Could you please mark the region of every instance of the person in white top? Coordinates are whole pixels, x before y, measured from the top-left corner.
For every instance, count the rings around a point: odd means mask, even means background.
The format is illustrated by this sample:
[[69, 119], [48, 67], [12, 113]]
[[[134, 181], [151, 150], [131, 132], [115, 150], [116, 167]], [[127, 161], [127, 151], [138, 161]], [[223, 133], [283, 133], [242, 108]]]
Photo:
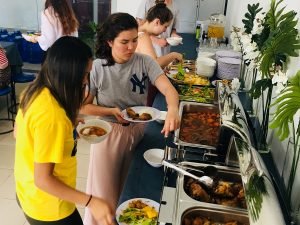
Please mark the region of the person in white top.
[[70, 4], [67, 0], [45, 0], [45, 7], [41, 14], [41, 35], [33, 35], [31, 39], [32, 42], [38, 42], [40, 46], [43, 51], [47, 51], [50, 46], [58, 39], [63, 36], [73, 36], [78, 37], [78, 31], [79, 23], [75, 16], [75, 15]]
[[177, 26], [176, 21], [177, 16], [179, 11], [175, 1], [171, 0], [141, 0], [141, 2], [137, 11], [136, 18], [140, 26], [143, 22], [144, 22], [148, 11], [151, 7], [155, 6], [155, 4], [160, 3], [165, 3], [172, 12], [173, 14], [173, 19], [166, 30], [166, 31], [161, 34], [157, 36], [153, 35], [151, 37], [157, 56], [162, 56], [167, 54], [170, 53], [170, 44], [169, 46], [165, 38], [172, 37], [181, 37], [177, 34], [176, 30]]
[[[139, 25], [138, 45], [136, 49], [136, 52], [148, 55], [155, 59], [162, 68], [164, 68], [173, 61], [176, 60], [181, 61], [183, 58], [182, 54], [175, 52], [171, 52], [167, 54], [160, 56], [157, 55], [155, 49], [151, 40], [151, 36], [156, 36], [166, 31], [173, 19], [173, 15], [170, 9], [166, 5], [165, 3], [158, 3], [148, 10], [145, 21]], [[156, 95], [158, 92], [157, 88], [153, 85], [150, 84], [148, 93], [147, 102], [147, 106], [152, 106]]]
[[145, 54], [150, 56], [155, 59], [162, 68], [163, 68], [173, 61], [175, 60], [182, 61], [182, 54], [175, 52], [173, 52], [160, 56], [157, 55], [151, 41], [151, 36], [155, 36], [159, 35], [167, 30], [173, 19], [173, 15], [170, 9], [166, 5], [165, 3], [159, 3], [154, 6], [148, 10], [145, 20], [139, 27], [139, 33], [138, 44], [136, 52]]

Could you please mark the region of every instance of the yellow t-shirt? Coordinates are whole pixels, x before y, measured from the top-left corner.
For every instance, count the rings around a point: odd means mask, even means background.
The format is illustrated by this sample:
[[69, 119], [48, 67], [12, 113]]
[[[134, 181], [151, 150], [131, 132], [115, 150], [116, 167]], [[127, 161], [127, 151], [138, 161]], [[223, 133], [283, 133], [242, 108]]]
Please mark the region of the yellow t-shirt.
[[15, 165], [14, 169], [15, 173], [16, 192], [21, 204], [23, 210], [28, 216], [37, 220], [48, 221], [58, 220], [69, 216], [75, 209], [75, 204], [62, 200], [41, 190], [34, 185], [34, 162], [41, 163], [55, 163], [54, 174], [57, 178], [69, 186], [75, 188], [76, 184], [76, 168], [77, 164], [76, 157], [71, 156], [74, 145], [73, 132], [73, 126], [62, 107], [58, 103], [47, 88], [44, 88], [38, 96], [34, 100], [28, 109], [24, 117], [22, 112], [19, 109], [16, 119], [17, 130], [16, 143]]

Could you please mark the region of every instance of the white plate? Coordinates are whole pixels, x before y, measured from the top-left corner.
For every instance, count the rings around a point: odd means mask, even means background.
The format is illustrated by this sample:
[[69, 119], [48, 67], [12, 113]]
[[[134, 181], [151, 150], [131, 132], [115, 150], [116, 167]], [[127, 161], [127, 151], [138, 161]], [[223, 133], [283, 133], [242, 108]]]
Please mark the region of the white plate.
[[180, 44], [184, 44], [182, 42], [183, 38], [181, 37], [169, 37], [165, 39], [167, 40], [165, 41], [167, 41], [169, 45], [174, 46], [176, 46]]
[[145, 160], [152, 166], [155, 167], [161, 167], [162, 165], [162, 161], [164, 157], [164, 150], [162, 149], [158, 149], [154, 148], [156, 149], [150, 149], [145, 152], [144, 153], [143, 155]]
[[176, 70], [169, 70], [167, 73], [168, 75], [173, 76], [177, 74], [179, 72]]
[[[178, 72], [175, 73], [175, 70], [171, 70], [171, 71], [169, 71], [170, 73], [166, 73], [166, 76], [174, 80], [177, 80], [176, 78], [173, 77], [177, 74]], [[172, 71], [172, 72], [171, 72]]]
[[32, 35], [24, 34], [23, 33], [21, 34], [22, 36], [25, 40], [30, 42], [32, 37]]
[[[81, 138], [91, 144], [99, 143], [100, 142], [104, 140], [111, 131], [111, 125], [107, 122], [103, 120], [97, 119], [87, 119], [89, 120], [85, 120], [85, 123], [81, 123], [77, 126], [76, 130], [80, 137]], [[81, 134], [80, 132], [84, 127], [95, 126], [103, 128], [106, 132], [106, 134], [101, 136], [89, 136]]]
[[141, 122], [143, 123], [153, 121], [159, 118], [160, 114], [160, 111], [155, 108], [151, 107], [143, 106], [133, 106], [135, 107], [131, 107], [136, 113], [140, 114], [145, 113], [149, 113], [151, 115], [152, 119], [150, 120], [133, 120], [133, 119], [128, 117], [126, 110], [125, 108], [122, 112], [123, 114], [123, 118], [128, 121], [133, 122]]
[[119, 222], [119, 216], [122, 214], [123, 210], [127, 209], [130, 202], [138, 200], [140, 200], [144, 203], [151, 207], [154, 207], [157, 212], [159, 212], [159, 203], [156, 202], [150, 199], [142, 198], [135, 198], [126, 201], [119, 205], [119, 206], [116, 211], [116, 219], [119, 225], [128, 225], [128, 224], [121, 222]]
[[159, 123], [163, 124], [166, 118], [167, 112], [165, 111], [160, 111], [160, 115], [158, 119], [156, 121]]

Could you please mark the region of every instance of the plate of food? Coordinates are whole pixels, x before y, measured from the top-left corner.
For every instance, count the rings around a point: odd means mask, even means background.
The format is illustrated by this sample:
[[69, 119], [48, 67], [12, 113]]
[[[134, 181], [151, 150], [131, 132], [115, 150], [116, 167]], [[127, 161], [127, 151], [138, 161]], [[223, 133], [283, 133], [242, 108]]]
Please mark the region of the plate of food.
[[105, 139], [107, 136], [111, 131], [111, 125], [107, 122], [103, 120], [97, 119], [88, 119], [90, 120], [85, 120], [85, 122], [78, 125], [76, 129], [78, 134], [79, 134], [80, 138], [92, 144], [98, 143]]
[[33, 35], [34, 34], [25, 34], [23, 33], [21, 34], [23, 38], [27, 41], [31, 42]]
[[159, 203], [156, 202], [150, 199], [142, 198], [133, 198], [135, 199], [131, 199], [124, 202], [120, 205], [119, 206], [116, 211], [116, 219], [119, 225], [156, 225], [157, 220], [158, 216], [159, 207]]
[[159, 118], [160, 116], [160, 111], [155, 108], [151, 107], [143, 106], [133, 106], [135, 107], [130, 107], [123, 110], [122, 112], [124, 116], [123, 118], [128, 121], [133, 122], [148, 122], [153, 121]]
[[192, 72], [186, 72], [182, 73], [178, 72], [176, 73], [174, 73], [170, 74], [166, 73], [169, 78], [173, 81], [179, 84], [197, 85], [200, 86], [209, 86], [210, 84], [210, 82], [208, 78], [207, 77], [203, 77], [196, 74]]

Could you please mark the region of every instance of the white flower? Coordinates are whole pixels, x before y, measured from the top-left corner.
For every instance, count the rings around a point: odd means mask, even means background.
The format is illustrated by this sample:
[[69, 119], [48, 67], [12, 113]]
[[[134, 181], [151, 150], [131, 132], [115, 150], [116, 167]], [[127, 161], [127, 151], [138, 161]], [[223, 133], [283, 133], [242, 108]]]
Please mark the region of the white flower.
[[258, 57], [260, 53], [259, 51], [249, 51], [244, 57], [245, 60], [256, 60]]
[[254, 23], [251, 33], [254, 34], [261, 34], [263, 29], [264, 28], [261, 24], [257, 23], [254, 22]]
[[251, 53], [256, 51], [257, 50], [257, 46], [256, 43], [252, 43], [248, 44], [247, 46], [245, 46], [244, 50], [245, 54]]
[[277, 69], [272, 79], [272, 83], [273, 85], [276, 84], [276, 88], [277, 86], [275, 93], [278, 94], [284, 89], [287, 83], [288, 79], [287, 75], [281, 71], [280, 66], [278, 70]]
[[251, 38], [252, 36], [248, 34], [243, 34], [241, 37], [241, 41], [244, 46], [251, 44], [252, 40]]
[[287, 84], [288, 78], [281, 70], [278, 70], [274, 75], [272, 79], [272, 84], [276, 84], [277, 82], [277, 85], [280, 83], [284, 85]]
[[263, 28], [263, 24], [265, 19], [265, 13], [259, 12], [261, 13], [256, 14], [256, 16], [253, 22], [253, 27], [251, 33], [254, 34], [261, 34], [262, 31], [264, 27]]
[[240, 87], [240, 82], [238, 78], [234, 78], [231, 83], [231, 88], [234, 92], [238, 92], [238, 91]]
[[280, 94], [281, 92], [285, 87], [282, 83], [277, 83], [277, 86], [275, 87], [277, 87], [275, 92], [276, 94]]

